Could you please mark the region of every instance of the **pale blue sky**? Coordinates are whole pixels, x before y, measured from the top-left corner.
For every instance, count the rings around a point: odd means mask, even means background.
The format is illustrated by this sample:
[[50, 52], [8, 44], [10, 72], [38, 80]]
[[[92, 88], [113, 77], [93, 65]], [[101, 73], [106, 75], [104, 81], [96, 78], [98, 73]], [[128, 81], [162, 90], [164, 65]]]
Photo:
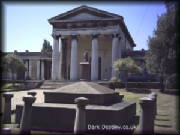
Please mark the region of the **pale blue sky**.
[[69, 2], [57, 2], [55, 3], [51, 2], [47, 3], [41, 2], [36, 3], [30, 2], [32, 3], [23, 2], [25, 3], [17, 2], [15, 3], [7, 2], [4, 5], [4, 47], [5, 51], [11, 52], [15, 50], [22, 51], [28, 50], [31, 51], [40, 51], [42, 47], [43, 40], [46, 39], [50, 41], [52, 46], [53, 42], [51, 35], [52, 31], [52, 26], [48, 23], [47, 19], [82, 5], [85, 5], [93, 7], [113, 13], [118, 14], [124, 17], [125, 24], [126, 24], [129, 31], [136, 44], [135, 51], [143, 48], [146, 49], [148, 48], [147, 44], [148, 36], [152, 36], [154, 28], [156, 28], [157, 16], [160, 15], [166, 11], [165, 6], [163, 2], [146, 2], [142, 3], [138, 2], [133, 3], [131, 2], [94, 2], [73, 2], [75, 3]]

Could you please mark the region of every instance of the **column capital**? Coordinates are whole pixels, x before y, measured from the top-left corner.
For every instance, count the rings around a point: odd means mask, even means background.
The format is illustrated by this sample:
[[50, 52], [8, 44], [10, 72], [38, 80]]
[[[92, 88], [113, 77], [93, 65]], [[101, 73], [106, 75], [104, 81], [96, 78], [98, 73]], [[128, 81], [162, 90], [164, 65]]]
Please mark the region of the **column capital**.
[[72, 38], [70, 39], [78, 39], [78, 36], [80, 35], [74, 34], [69, 36]]
[[119, 38], [120, 36], [120, 34], [118, 33], [113, 33], [112, 36], [114, 38]]
[[54, 32], [51, 36], [56, 39], [57, 39], [61, 36], [60, 35], [56, 35]]
[[97, 37], [101, 34], [92, 34], [91, 37], [92, 35], [92, 39], [97, 38], [99, 38]]

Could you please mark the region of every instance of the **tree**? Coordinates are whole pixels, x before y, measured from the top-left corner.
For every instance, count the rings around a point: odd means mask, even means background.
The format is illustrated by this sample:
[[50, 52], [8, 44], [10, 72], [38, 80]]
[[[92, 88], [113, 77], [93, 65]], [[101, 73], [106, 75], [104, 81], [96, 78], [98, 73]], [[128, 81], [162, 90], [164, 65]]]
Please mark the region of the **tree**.
[[130, 57], [126, 58], [120, 59], [114, 62], [113, 67], [115, 71], [116, 72], [120, 74], [120, 73], [124, 73], [125, 77], [125, 88], [127, 89], [128, 78], [128, 74], [139, 73], [142, 71], [141, 67], [139, 67], [139, 66], [135, 64], [134, 60], [131, 58]]
[[52, 52], [52, 46], [51, 46], [49, 41], [45, 39], [43, 43], [43, 48], [42, 46], [41, 52], [46, 52], [44, 53], [48, 52]]
[[[27, 69], [24, 63], [23, 62], [17, 55], [13, 54], [9, 54], [5, 56], [2, 58], [2, 61], [3, 67], [2, 67], [4, 72], [11, 72], [12, 74], [12, 80], [15, 80], [14, 75], [15, 74], [19, 73], [18, 72], [18, 71], [25, 72]], [[14, 83], [13, 84], [14, 86]]]
[[161, 92], [162, 91], [164, 91], [166, 79], [168, 75], [170, 75], [176, 72], [176, 60], [178, 44], [177, 43], [177, 33], [175, 19], [175, 12], [176, 14], [174, 7], [176, 6], [172, 6], [172, 3], [166, 5], [167, 9], [167, 12], [158, 17], [157, 25], [157, 29], [154, 30], [154, 34], [153, 37], [149, 37], [148, 44], [149, 49], [146, 54], [146, 67], [149, 73], [158, 74], [160, 75]]

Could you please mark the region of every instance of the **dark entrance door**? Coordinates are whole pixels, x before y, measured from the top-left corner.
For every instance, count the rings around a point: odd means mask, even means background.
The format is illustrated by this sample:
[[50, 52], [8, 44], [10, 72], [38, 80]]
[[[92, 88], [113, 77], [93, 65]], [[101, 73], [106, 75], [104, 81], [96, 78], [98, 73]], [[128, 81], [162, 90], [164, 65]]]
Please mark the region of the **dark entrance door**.
[[50, 61], [44, 61], [44, 76], [45, 80], [50, 80], [51, 78], [51, 66], [52, 62]]

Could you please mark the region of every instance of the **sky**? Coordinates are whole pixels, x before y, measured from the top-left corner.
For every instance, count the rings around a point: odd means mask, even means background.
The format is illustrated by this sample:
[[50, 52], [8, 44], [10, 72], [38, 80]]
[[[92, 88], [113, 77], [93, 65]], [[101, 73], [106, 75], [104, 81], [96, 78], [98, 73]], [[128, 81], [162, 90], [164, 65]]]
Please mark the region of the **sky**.
[[13, 52], [15, 49], [19, 52], [23, 52], [28, 49], [31, 52], [36, 52], [41, 51], [44, 38], [49, 41], [52, 46], [53, 42], [53, 39], [51, 35], [52, 33], [52, 26], [48, 23], [48, 19], [57, 15], [63, 13], [79, 6], [84, 5], [96, 8], [120, 15], [124, 17], [125, 23], [136, 45], [135, 50], [148, 49], [148, 37], [153, 35], [153, 31], [156, 27], [156, 24], [158, 16], [167, 11], [163, 2], [120, 2], [60, 2], [47, 2], [49, 3], [41, 2], [30, 2], [32, 3], [24, 2], [3, 2], [4, 11], [3, 13], [4, 17], [3, 21], [4, 21], [3, 41], [4, 45], [3, 51], [8, 52]]

